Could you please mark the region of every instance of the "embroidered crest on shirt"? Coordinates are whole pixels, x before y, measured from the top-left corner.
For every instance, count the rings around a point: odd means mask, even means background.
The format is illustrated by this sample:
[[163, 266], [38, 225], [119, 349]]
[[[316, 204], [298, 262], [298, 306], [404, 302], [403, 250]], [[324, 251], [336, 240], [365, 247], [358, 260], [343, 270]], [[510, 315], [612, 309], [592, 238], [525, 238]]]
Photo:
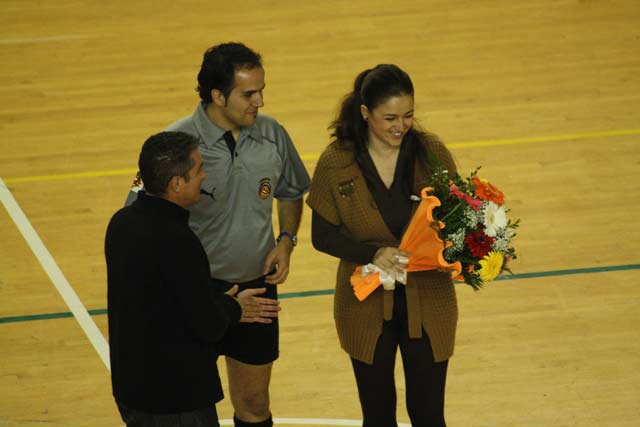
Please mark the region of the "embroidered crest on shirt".
[[260, 180], [260, 183], [258, 191], [258, 195], [262, 200], [268, 199], [271, 193], [271, 187], [270, 178], [264, 178]]
[[143, 183], [141, 177], [140, 172], [138, 171], [131, 186], [131, 191], [136, 192], [136, 193], [143, 188]]

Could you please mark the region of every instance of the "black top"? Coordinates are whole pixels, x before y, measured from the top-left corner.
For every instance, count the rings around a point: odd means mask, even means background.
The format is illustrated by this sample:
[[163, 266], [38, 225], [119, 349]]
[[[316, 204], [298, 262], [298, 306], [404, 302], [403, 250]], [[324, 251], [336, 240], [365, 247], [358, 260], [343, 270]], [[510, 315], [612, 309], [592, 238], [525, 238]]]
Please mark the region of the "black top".
[[[411, 200], [414, 170], [414, 161], [416, 153], [414, 144], [406, 139], [401, 144], [396, 165], [394, 177], [391, 186], [388, 190], [379, 175], [374, 163], [367, 150], [356, 153], [356, 160], [362, 172], [368, 187], [372, 194], [376, 206], [383, 218], [386, 225], [394, 236], [399, 240], [411, 217], [413, 204]], [[340, 226], [331, 224], [314, 211], [312, 215], [312, 240], [315, 248], [336, 257], [361, 264], [367, 264], [371, 262], [378, 248], [351, 239], [340, 232]]]
[[189, 212], [177, 205], [166, 200], [146, 195], [141, 191], [133, 204], [118, 211], [108, 225], [105, 242], [105, 252], [107, 264], [109, 340], [113, 391], [116, 401], [130, 408], [155, 413], [172, 413], [189, 411], [213, 406], [223, 395], [216, 364], [217, 355], [215, 345], [223, 336], [228, 327], [238, 322], [241, 314], [240, 306], [233, 298], [216, 292], [210, 281], [209, 262], [200, 242], [188, 225]]

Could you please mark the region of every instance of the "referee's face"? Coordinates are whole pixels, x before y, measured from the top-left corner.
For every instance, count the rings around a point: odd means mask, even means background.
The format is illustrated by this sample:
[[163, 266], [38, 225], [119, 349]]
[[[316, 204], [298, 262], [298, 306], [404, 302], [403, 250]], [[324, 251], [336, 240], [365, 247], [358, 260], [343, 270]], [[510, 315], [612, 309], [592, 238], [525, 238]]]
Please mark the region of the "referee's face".
[[226, 103], [222, 109], [222, 115], [227, 122], [226, 127], [230, 130], [236, 130], [242, 127], [250, 126], [255, 123], [259, 110], [264, 104], [263, 95], [263, 91], [265, 87], [265, 73], [263, 67], [255, 67], [250, 69], [246, 68], [236, 70], [234, 77], [234, 87], [226, 99]]

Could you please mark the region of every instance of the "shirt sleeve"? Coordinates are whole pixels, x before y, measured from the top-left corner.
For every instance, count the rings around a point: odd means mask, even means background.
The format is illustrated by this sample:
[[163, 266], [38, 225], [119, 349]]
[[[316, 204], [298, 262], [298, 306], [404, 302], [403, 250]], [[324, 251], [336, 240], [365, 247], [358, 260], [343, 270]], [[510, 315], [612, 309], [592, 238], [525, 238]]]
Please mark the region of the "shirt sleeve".
[[373, 259], [378, 248], [374, 246], [368, 245], [354, 240], [340, 232], [340, 227], [332, 224], [324, 219], [324, 218], [313, 210], [312, 217], [312, 241], [314, 248], [320, 251], [345, 260], [355, 262], [362, 265], [370, 263]]
[[182, 236], [167, 248], [162, 267], [163, 278], [165, 278], [168, 292], [173, 292], [178, 306], [184, 318], [186, 328], [199, 340], [210, 343], [214, 343], [220, 341], [229, 327], [237, 323], [241, 315], [241, 309], [239, 303], [229, 296], [215, 291], [211, 285], [207, 259], [194, 234], [193, 236]]
[[130, 205], [136, 200], [137, 196], [137, 192], [130, 190], [127, 195], [127, 196], [125, 200], [124, 206], [128, 206]]
[[131, 186], [126, 198], [124, 206], [128, 206], [132, 204], [137, 198], [138, 192], [144, 189], [142, 180], [139, 171], [138, 171]]
[[309, 191], [311, 183], [310, 177], [297, 151], [286, 130], [278, 124], [277, 134], [278, 144], [278, 150], [283, 162], [282, 171], [274, 193], [274, 198], [285, 200], [297, 200], [303, 197], [304, 194]]

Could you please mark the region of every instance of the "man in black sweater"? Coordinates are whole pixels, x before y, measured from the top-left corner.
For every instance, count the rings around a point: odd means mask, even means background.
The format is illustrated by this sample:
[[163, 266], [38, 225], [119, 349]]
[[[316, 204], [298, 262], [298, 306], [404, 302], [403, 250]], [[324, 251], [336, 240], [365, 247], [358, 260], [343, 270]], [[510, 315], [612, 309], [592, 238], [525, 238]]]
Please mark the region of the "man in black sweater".
[[229, 327], [240, 321], [270, 323], [279, 310], [278, 301], [254, 296], [266, 289], [248, 289], [235, 296], [237, 285], [225, 294], [218, 293], [210, 281], [209, 261], [199, 240], [188, 226], [189, 211], [185, 209], [198, 200], [201, 184], [205, 176], [196, 140], [190, 135], [179, 132], [163, 132], [149, 138], [143, 146], [139, 161], [140, 172], [146, 189], [133, 204], [120, 210], [112, 217], [107, 230], [105, 242], [108, 282], [109, 338], [113, 393], [123, 419], [130, 426], [219, 426], [215, 403], [224, 398], [216, 365], [216, 346]]

